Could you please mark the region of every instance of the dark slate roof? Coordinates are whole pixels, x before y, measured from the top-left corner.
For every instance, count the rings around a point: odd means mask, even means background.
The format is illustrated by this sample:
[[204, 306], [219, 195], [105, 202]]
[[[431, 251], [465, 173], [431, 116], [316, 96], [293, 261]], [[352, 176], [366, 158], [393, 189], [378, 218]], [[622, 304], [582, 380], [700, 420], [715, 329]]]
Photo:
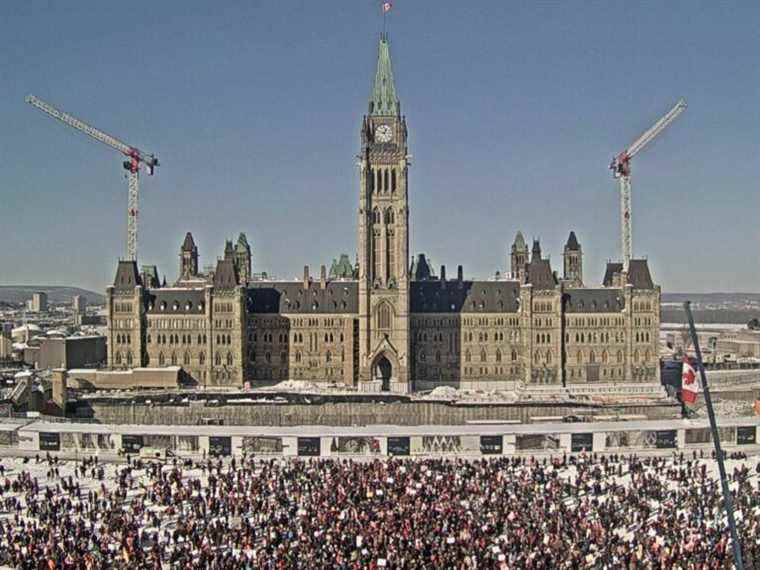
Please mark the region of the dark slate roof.
[[[648, 266], [647, 260], [643, 259], [632, 259], [630, 262], [628, 278], [628, 283], [632, 285], [635, 289], [654, 289], [654, 284]], [[616, 262], [608, 262], [603, 282], [603, 286], [611, 286], [613, 275], [621, 272], [623, 267], [622, 263]]]
[[534, 238], [533, 242], [532, 251], [532, 255], [531, 259], [534, 260], [539, 260], [541, 257], [541, 250], [540, 241]]
[[216, 288], [223, 289], [232, 289], [239, 284], [239, 282], [237, 270], [232, 259], [221, 259], [223, 260], [218, 260], [213, 283]]
[[648, 266], [647, 260], [643, 259], [633, 259], [630, 261], [628, 281], [635, 289], [653, 289], [654, 285]]
[[114, 285], [115, 289], [124, 291], [131, 290], [137, 285], [141, 285], [141, 281], [139, 275], [136, 261], [123, 261], [119, 260], [116, 275], [114, 281]]
[[552, 271], [549, 259], [539, 259], [530, 262], [527, 266], [526, 275], [526, 281], [536, 289], [544, 290], [549, 289], [553, 289], [557, 286], [557, 281]]
[[434, 277], [434, 273], [424, 253], [420, 253], [412, 263], [410, 272], [412, 281], [421, 281], [430, 279]]
[[442, 283], [438, 281], [411, 281], [410, 286], [410, 312], [415, 313], [516, 313], [519, 306], [520, 284], [516, 281], [464, 281], [460, 282], [455, 280]]
[[571, 251], [580, 251], [580, 245], [574, 232], [575, 231], [571, 231], [567, 242], [564, 249]]
[[203, 314], [205, 309], [205, 294], [203, 289], [166, 288], [168, 289], [149, 290], [146, 295], [146, 306], [148, 314]]
[[196, 247], [194, 240], [191, 233], [187, 231], [184, 241], [180, 250], [185, 251], [192, 252]]
[[579, 288], [575, 289], [570, 289], [565, 292], [565, 308], [568, 313], [590, 313], [599, 312], [603, 313], [620, 312], [624, 309], [624, 297], [621, 290], [617, 289], [588, 289]]
[[358, 281], [333, 281], [327, 282], [324, 290], [318, 281], [309, 283], [309, 289], [304, 288], [303, 282], [294, 282], [253, 282], [248, 284], [247, 295], [247, 312], [257, 314], [358, 314]]
[[612, 286], [613, 278], [614, 274], [622, 272], [623, 264], [618, 262], [608, 262], [606, 268], [602, 284], [606, 287]]

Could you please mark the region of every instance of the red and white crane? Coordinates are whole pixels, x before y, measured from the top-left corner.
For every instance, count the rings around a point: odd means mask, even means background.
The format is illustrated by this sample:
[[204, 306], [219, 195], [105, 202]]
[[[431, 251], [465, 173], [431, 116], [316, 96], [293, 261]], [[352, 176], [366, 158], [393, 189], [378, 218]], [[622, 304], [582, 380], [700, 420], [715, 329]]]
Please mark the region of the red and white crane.
[[650, 128], [637, 138], [633, 143], [614, 158], [610, 166], [613, 171], [613, 176], [619, 180], [620, 196], [621, 236], [623, 270], [627, 273], [632, 255], [631, 216], [631, 160], [670, 125], [687, 107], [686, 101], [681, 97], [673, 107]]
[[142, 164], [149, 175], [153, 175], [156, 167], [160, 164], [154, 155], [146, 153], [121, 141], [115, 137], [107, 134], [64, 112], [34, 96], [29, 94], [25, 101], [43, 112], [67, 125], [116, 150], [128, 158], [123, 163], [123, 167], [127, 171], [128, 187], [127, 234], [127, 259], [137, 261], [137, 245], [139, 202], [139, 169]]

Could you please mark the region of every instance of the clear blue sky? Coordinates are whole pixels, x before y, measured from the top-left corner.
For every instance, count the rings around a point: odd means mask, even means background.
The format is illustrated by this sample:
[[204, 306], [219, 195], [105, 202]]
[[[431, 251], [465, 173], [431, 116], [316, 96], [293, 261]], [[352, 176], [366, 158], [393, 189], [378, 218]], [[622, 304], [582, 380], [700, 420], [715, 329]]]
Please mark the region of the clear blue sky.
[[[154, 178], [143, 177], [140, 263], [156, 263], [170, 281], [176, 278], [178, 249], [187, 230], [194, 232], [204, 266], [221, 254], [225, 240], [245, 230], [253, 247], [254, 269], [290, 278], [346, 252], [355, 257], [358, 131], [370, 89], [382, 21], [375, 0], [174, 2], [28, 1], [4, 5], [0, 28], [3, 46], [0, 52], [0, 198], [0, 284], [73, 284], [101, 291], [113, 277], [117, 258], [124, 251], [126, 188], [117, 154], [50, 120], [22, 101], [31, 92], [159, 157], [163, 164]], [[759, 291], [760, 196], [756, 190], [760, 160], [760, 5], [756, 2], [540, 2], [395, 0], [389, 23], [396, 86], [409, 124], [413, 165], [410, 171], [411, 250], [428, 252], [436, 266], [464, 264], [466, 276], [486, 277], [505, 267], [506, 250], [517, 230], [539, 237], [555, 268], [561, 269], [561, 247], [572, 228], [584, 247], [586, 282], [598, 284], [607, 259], [619, 257], [618, 193], [607, 167], [611, 158], [683, 95], [690, 107], [660, 140], [635, 159], [633, 180], [634, 254], [649, 257], [654, 278], [667, 291]]]

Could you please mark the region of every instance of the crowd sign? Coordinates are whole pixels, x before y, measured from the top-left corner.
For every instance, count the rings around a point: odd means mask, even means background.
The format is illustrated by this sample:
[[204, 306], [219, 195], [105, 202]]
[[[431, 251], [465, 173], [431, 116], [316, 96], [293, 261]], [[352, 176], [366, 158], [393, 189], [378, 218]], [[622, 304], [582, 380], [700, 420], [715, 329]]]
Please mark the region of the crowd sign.
[[593, 433], [573, 433], [571, 436], [571, 452], [575, 453], [584, 452], [591, 452], [593, 449]]
[[227, 436], [209, 436], [209, 454], [215, 456], [227, 456], [231, 455], [232, 448], [231, 437]]
[[480, 449], [482, 454], [497, 454], [499, 455], [503, 453], [503, 437], [499, 435], [480, 436]]
[[406, 456], [410, 455], [410, 437], [399, 436], [401, 437], [388, 437], [387, 442], [388, 455], [395, 456]]
[[42, 451], [60, 451], [60, 434], [52, 432], [39, 432], [39, 449]]
[[676, 430], [660, 430], [656, 432], [656, 448], [660, 449], [671, 448], [677, 448], [677, 434]]
[[757, 431], [755, 426], [741, 426], [737, 428], [737, 445], [752, 445], [756, 444], [756, 431]]
[[319, 437], [299, 437], [297, 441], [297, 450], [299, 456], [320, 456], [321, 446], [321, 442]]
[[125, 452], [130, 453], [138, 453], [144, 445], [143, 435], [124, 434], [122, 437], [122, 448]]

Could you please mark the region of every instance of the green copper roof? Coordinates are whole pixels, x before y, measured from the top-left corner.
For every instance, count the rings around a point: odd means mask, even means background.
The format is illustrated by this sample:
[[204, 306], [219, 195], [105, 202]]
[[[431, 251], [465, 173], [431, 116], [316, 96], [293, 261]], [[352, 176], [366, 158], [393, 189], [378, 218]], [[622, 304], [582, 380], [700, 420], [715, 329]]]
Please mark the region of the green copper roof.
[[235, 249], [240, 252], [250, 251], [250, 247], [246, 237], [245, 233], [240, 233], [238, 239]]
[[376, 74], [369, 105], [369, 114], [372, 116], [399, 116], [399, 104], [396, 93], [392, 70], [388, 40], [386, 35], [382, 35], [380, 39]]

